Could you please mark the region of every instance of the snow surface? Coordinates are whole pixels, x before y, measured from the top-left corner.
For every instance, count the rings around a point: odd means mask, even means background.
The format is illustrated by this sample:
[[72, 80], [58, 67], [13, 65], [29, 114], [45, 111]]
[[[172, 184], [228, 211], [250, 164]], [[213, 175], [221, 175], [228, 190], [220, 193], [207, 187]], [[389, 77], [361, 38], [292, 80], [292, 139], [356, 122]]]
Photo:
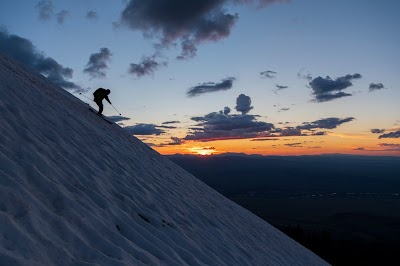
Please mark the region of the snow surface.
[[88, 105], [64, 90], [52, 84], [44, 77], [4, 56], [0, 57], [0, 265], [327, 265], [323, 260], [255, 215], [227, 199], [166, 158], [162, 156], [115, 124], [110, 125], [88, 110]]

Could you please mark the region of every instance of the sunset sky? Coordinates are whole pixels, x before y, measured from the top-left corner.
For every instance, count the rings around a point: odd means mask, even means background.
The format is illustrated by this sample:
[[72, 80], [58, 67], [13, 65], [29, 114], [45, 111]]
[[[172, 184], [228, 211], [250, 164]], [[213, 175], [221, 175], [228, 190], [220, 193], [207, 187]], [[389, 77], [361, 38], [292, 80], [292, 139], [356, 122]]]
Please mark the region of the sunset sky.
[[95, 104], [83, 96], [91, 98], [95, 89], [102, 87], [111, 89], [110, 100], [121, 116], [106, 101], [104, 114], [162, 154], [217, 154], [229, 152], [268, 155], [294, 155], [336, 153], [370, 155], [400, 155], [400, 1], [261, 0], [138, 0], [134, 1], [110, 0], [12, 0], [0, 2], [0, 52], [24, 62], [79, 98], [97, 108]]

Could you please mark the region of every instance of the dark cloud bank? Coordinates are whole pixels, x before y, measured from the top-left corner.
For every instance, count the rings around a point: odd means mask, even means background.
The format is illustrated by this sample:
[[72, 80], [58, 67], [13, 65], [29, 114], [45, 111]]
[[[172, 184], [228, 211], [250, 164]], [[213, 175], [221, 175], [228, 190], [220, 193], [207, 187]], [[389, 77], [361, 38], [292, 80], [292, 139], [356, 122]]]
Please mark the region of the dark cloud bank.
[[73, 90], [75, 92], [82, 92], [86, 91], [76, 84], [67, 80], [73, 77], [73, 69], [66, 67], [64, 67], [51, 57], [47, 57], [41, 52], [39, 52], [30, 40], [23, 38], [19, 36], [10, 34], [4, 30], [0, 29], [0, 52], [5, 54], [23, 63], [47, 77], [49, 80], [57, 85], [69, 90]]
[[252, 109], [250, 97], [243, 94], [238, 96], [236, 110], [242, 114], [230, 114], [230, 108], [226, 107], [222, 110], [218, 112], [213, 112], [203, 116], [190, 118], [198, 124], [191, 128], [192, 132], [185, 137], [185, 140], [208, 141], [234, 139], [244, 139], [251, 138], [255, 141], [261, 141], [270, 140], [274, 137], [301, 136], [321, 136], [327, 134], [323, 131], [315, 131], [319, 129], [333, 129], [344, 123], [354, 120], [354, 117], [343, 118], [343, 119], [334, 117], [322, 119], [310, 122], [305, 122], [301, 125], [296, 127], [277, 128], [271, 123], [261, 121], [257, 121], [258, 115], [251, 115], [247, 113]]
[[198, 45], [204, 42], [218, 41], [229, 36], [233, 27], [239, 18], [238, 14], [232, 14], [227, 11], [228, 5], [237, 4], [245, 4], [243, 5], [255, 4], [261, 7], [278, 2], [287, 2], [280, 0], [194, 0], [189, 1], [183, 0], [130, 0], [121, 13], [119, 24], [124, 25], [133, 30], [141, 31], [146, 37], [158, 40], [159, 47], [164, 48], [168, 48], [177, 43], [181, 48], [181, 52], [177, 59], [187, 59], [192, 58], [196, 55]]

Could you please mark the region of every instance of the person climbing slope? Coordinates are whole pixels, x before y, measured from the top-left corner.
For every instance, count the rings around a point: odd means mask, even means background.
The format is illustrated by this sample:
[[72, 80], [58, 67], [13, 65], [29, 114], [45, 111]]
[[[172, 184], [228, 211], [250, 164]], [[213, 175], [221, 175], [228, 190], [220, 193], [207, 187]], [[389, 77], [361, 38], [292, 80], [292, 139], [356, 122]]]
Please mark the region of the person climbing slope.
[[110, 94], [110, 90], [109, 89], [99, 88], [93, 93], [94, 97], [94, 101], [99, 107], [99, 109], [97, 114], [100, 115], [102, 114], [103, 108], [102, 100], [105, 99], [111, 104], [110, 99], [109, 101], [108, 95]]

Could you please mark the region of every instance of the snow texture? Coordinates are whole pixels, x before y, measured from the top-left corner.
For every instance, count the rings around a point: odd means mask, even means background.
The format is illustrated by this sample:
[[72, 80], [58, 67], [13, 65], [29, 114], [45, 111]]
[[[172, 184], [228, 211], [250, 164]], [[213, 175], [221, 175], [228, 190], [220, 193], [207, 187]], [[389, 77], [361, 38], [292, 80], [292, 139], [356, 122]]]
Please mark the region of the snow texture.
[[115, 124], [110, 125], [88, 110], [88, 105], [33, 71], [6, 57], [0, 56], [0, 247], [0, 265], [220, 265], [327, 265], [323, 260], [258, 217], [227, 199], [131, 135]]

